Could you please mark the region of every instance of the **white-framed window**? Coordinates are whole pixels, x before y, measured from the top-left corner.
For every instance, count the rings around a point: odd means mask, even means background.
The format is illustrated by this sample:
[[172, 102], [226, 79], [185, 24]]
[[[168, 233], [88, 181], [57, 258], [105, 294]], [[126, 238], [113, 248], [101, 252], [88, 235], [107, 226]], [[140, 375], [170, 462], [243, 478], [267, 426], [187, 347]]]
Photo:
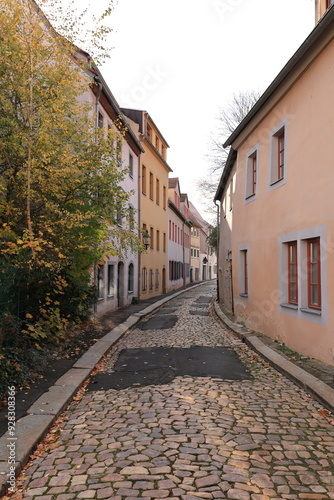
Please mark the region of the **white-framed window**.
[[107, 287], [108, 297], [113, 297], [115, 293], [115, 276], [114, 265], [112, 264], [108, 264], [108, 280]]
[[257, 197], [258, 172], [259, 154], [259, 148], [257, 144], [256, 146], [249, 150], [247, 154], [246, 167], [246, 175], [245, 198], [245, 202], [247, 203], [256, 199]]
[[280, 312], [285, 314], [326, 325], [328, 316], [327, 293], [326, 254], [327, 250], [326, 243], [326, 230], [325, 226], [317, 226], [310, 228], [284, 234], [279, 237], [279, 281], [280, 303]]
[[288, 122], [286, 118], [278, 124], [270, 133], [269, 162], [269, 190], [275, 189], [286, 183], [287, 167], [287, 140]]

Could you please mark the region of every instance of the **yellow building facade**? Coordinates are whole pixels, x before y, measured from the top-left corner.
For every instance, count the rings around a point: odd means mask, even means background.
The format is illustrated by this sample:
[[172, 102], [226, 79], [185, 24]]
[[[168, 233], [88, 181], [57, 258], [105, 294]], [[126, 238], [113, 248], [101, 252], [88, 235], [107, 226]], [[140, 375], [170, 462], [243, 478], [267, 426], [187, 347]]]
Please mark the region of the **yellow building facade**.
[[140, 255], [139, 296], [141, 300], [166, 293], [167, 287], [168, 257], [168, 174], [172, 171], [167, 162], [167, 150], [169, 146], [147, 111], [122, 108], [123, 112], [128, 119], [131, 127], [136, 132], [144, 151], [141, 156], [140, 176], [138, 187], [140, 198], [139, 214], [140, 226], [143, 231], [143, 241], [147, 246], [147, 250]]

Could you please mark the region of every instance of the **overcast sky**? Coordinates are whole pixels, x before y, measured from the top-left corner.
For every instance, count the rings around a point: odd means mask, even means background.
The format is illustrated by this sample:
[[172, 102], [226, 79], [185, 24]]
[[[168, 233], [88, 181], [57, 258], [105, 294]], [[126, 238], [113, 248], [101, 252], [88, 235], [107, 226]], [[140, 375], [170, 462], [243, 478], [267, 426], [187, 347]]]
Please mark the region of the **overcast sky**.
[[[314, 0], [208, 0], [118, 0], [110, 19], [114, 30], [110, 42], [113, 47], [111, 57], [101, 69], [103, 75], [120, 106], [143, 109], [149, 112], [170, 147], [167, 158], [173, 172], [171, 176], [179, 177], [182, 192], [187, 192], [191, 200], [200, 212], [204, 209], [201, 197], [196, 188], [196, 181], [207, 174], [210, 165], [205, 156], [210, 145], [210, 136], [215, 128], [219, 107], [225, 106], [234, 92], [249, 90], [264, 91], [309, 34], [314, 27]], [[97, 0], [93, 6], [99, 9], [106, 5], [106, 0]], [[80, 6], [83, 0], [76, 0]]]

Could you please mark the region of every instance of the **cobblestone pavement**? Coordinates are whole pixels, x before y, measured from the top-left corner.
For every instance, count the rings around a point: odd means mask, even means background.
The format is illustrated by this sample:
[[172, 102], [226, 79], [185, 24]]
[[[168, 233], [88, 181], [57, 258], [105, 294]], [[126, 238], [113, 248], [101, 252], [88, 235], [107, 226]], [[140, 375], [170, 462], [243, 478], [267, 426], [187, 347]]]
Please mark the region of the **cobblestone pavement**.
[[235, 381], [204, 377], [177, 377], [170, 384], [103, 391], [87, 392], [79, 404], [71, 406], [64, 415], [66, 419], [56, 448], [35, 460], [26, 472], [26, 488], [23, 498], [44, 500], [84, 498], [124, 500], [169, 498], [174, 500], [223, 499], [247, 500], [288, 499], [334, 499], [334, 425], [328, 413], [313, 399], [273, 369], [249, 349], [210, 314], [208, 317], [189, 314], [198, 296], [215, 296], [215, 285], [208, 283], [186, 293], [168, 303], [176, 306], [179, 319], [174, 328], [162, 330], [143, 330], [135, 328], [126, 334], [111, 354], [105, 370], [111, 371], [120, 350], [127, 347], [173, 346], [184, 347], [196, 345], [233, 347], [253, 376], [253, 380]]

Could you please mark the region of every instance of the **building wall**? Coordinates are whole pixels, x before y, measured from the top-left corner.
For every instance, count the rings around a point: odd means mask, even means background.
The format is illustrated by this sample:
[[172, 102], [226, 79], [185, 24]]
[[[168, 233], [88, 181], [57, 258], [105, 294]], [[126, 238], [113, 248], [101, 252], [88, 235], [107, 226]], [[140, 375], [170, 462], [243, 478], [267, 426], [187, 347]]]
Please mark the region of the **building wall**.
[[233, 201], [236, 182], [236, 170], [235, 164], [227, 181], [220, 205], [220, 217], [219, 240], [218, 274], [218, 289], [219, 301], [226, 313], [234, 315], [233, 290], [232, 282], [233, 270], [232, 236], [233, 224]]
[[[123, 257], [111, 256], [106, 256], [104, 260], [104, 264], [99, 263], [97, 271], [98, 294], [97, 309], [97, 314], [101, 315], [105, 313], [130, 304], [132, 301], [133, 297], [138, 297], [138, 282], [139, 264], [138, 253], [128, 251]], [[132, 171], [127, 173], [124, 179], [120, 184], [125, 191], [131, 194], [129, 200], [129, 204], [134, 208], [134, 230], [137, 234], [139, 212], [138, 211], [139, 203], [138, 182], [140, 159], [131, 148], [124, 138], [121, 147], [120, 168], [129, 168], [131, 153], [132, 159]], [[114, 127], [112, 122], [106, 111], [100, 106], [99, 111], [103, 117], [103, 122], [105, 130], [107, 131], [108, 126]], [[123, 220], [121, 227], [126, 225]]]
[[[140, 296], [143, 300], [147, 297], [157, 296], [166, 292], [168, 271], [167, 254], [168, 222], [167, 200], [168, 184], [168, 169], [165, 164], [161, 161], [147, 141], [144, 141], [143, 145], [146, 152], [142, 155], [141, 196], [141, 227], [147, 230], [151, 238], [149, 239], [150, 246], [147, 251], [141, 255], [141, 285]], [[146, 172], [143, 179], [143, 169]], [[146, 185], [144, 187], [145, 181], [146, 176]]]
[[180, 288], [184, 283], [184, 274], [185, 268], [183, 245], [184, 236], [183, 233], [183, 220], [169, 207], [168, 214], [169, 217], [168, 238], [168, 291]]
[[[303, 354], [334, 364], [334, 336], [332, 327], [334, 319], [334, 287], [332, 277], [334, 272], [333, 171], [334, 143], [332, 136], [334, 125], [334, 96], [331, 88], [334, 77], [334, 43], [331, 42], [290, 90], [247, 138], [238, 150], [237, 171], [233, 204], [233, 242], [232, 246], [234, 306], [236, 320], [244, 322], [250, 328], [275, 338]], [[306, 250], [307, 240], [315, 237], [320, 237], [321, 291], [322, 311], [308, 308], [307, 293]], [[287, 302], [288, 273], [287, 266], [287, 243], [296, 240], [298, 248], [298, 307], [281, 306]], [[285, 126], [285, 173], [283, 181], [270, 184], [273, 136], [281, 126]], [[246, 199], [249, 179], [249, 158], [255, 148], [257, 152], [256, 194]], [[247, 269], [248, 293], [242, 293], [245, 282], [243, 257], [247, 254]]]
[[200, 249], [200, 232], [201, 230], [199, 226], [191, 228], [191, 239], [190, 237], [191, 245], [191, 281], [197, 281], [195, 282], [201, 281], [201, 272]]

